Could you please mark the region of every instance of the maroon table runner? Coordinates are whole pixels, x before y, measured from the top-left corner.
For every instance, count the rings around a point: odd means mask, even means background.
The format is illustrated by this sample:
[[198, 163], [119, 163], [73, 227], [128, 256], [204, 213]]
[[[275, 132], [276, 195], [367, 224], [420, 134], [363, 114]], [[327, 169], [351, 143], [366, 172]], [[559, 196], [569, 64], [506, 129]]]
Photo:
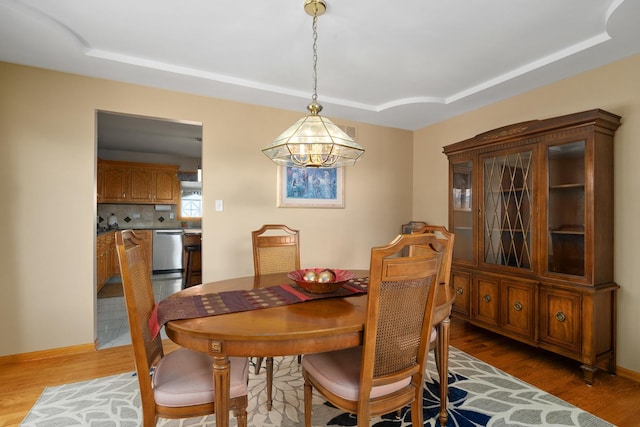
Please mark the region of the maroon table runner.
[[367, 292], [368, 278], [354, 278], [347, 282], [335, 292], [324, 294], [316, 294], [308, 292], [296, 284], [287, 284], [262, 288], [232, 291], [184, 297], [169, 297], [156, 304], [149, 320], [149, 326], [152, 336], [156, 336], [164, 324], [170, 321], [175, 320], [195, 318], [281, 306], [299, 303], [312, 300], [359, 295]]

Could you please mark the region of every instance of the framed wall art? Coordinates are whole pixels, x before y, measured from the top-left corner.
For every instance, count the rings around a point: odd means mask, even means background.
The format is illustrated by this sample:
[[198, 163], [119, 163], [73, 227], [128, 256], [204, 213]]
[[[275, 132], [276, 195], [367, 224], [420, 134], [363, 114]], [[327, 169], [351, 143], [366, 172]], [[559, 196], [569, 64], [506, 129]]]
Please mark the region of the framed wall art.
[[280, 166], [278, 170], [278, 194], [277, 207], [302, 207], [325, 208], [344, 208], [344, 173], [343, 168], [326, 169], [318, 168], [304, 168], [286, 167]]

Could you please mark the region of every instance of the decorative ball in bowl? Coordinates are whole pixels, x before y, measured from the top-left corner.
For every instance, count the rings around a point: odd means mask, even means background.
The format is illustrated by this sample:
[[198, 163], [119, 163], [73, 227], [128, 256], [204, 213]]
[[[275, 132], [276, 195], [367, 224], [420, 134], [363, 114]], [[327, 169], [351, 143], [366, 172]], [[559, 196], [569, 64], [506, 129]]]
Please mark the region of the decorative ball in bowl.
[[321, 294], [334, 292], [339, 289], [342, 285], [354, 277], [353, 273], [346, 270], [323, 268], [311, 268], [293, 271], [288, 273], [288, 277], [307, 291], [311, 293]]

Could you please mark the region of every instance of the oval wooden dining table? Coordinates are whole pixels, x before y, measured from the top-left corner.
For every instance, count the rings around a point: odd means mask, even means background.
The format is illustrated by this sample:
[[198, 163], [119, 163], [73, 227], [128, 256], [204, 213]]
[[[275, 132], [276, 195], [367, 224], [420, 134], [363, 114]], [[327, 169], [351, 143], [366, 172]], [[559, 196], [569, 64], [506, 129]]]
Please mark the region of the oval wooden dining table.
[[[229, 418], [228, 400], [230, 385], [230, 356], [251, 357], [267, 357], [314, 353], [354, 347], [362, 344], [367, 299], [366, 295], [320, 299], [288, 305], [212, 316], [170, 321], [165, 326], [168, 337], [180, 346], [207, 353], [214, 357], [213, 372], [215, 390], [216, 426], [228, 426]], [[173, 295], [181, 297], [265, 287], [292, 283], [285, 273], [231, 279], [208, 283], [185, 289]], [[369, 270], [352, 270], [356, 277], [367, 277]]]

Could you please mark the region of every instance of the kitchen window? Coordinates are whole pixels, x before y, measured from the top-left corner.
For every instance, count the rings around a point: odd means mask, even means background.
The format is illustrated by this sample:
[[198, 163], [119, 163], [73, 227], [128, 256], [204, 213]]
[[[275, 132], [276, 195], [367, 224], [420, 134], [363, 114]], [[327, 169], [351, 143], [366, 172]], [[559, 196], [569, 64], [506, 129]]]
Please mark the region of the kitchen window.
[[187, 181], [181, 180], [180, 184], [181, 188], [180, 217], [185, 219], [194, 218], [202, 218], [202, 181]]
[[181, 199], [181, 212], [180, 216], [183, 218], [202, 218], [202, 198], [201, 193], [195, 194], [196, 192], [191, 193], [193, 194], [183, 195]]

